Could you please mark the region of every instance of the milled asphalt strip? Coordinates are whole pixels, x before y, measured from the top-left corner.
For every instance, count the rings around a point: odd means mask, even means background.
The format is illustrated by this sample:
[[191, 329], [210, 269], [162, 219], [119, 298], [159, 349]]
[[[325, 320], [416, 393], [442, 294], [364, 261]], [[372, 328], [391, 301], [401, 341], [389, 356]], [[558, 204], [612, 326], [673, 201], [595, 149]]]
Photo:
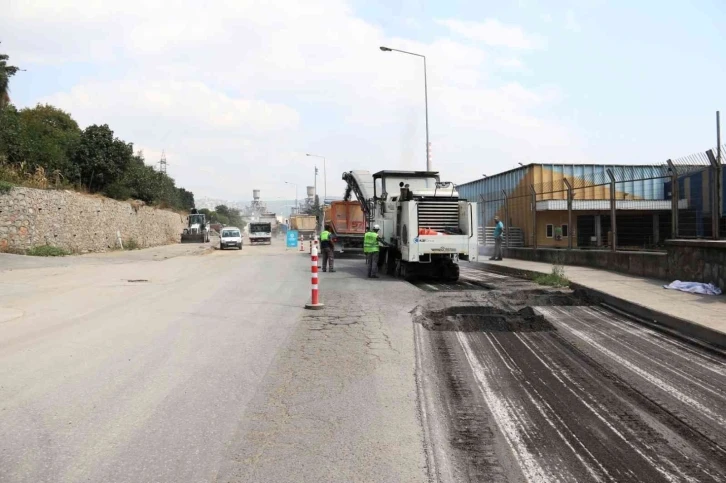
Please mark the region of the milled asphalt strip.
[[[633, 359], [641, 358], [645, 360], [649, 363], [659, 367], [666, 373], [670, 373], [684, 380], [686, 384], [692, 384], [697, 386], [703, 390], [721, 399], [726, 399], [726, 394], [720, 392], [716, 389], [708, 386], [696, 376], [698, 374], [688, 374], [682, 370], [660, 361], [653, 357], [645, 351], [635, 346], [625, 338], [616, 336], [599, 329], [595, 326], [582, 323], [604, 338], [611, 340], [614, 344], [623, 348], [626, 352], [630, 352]], [[617, 326], [614, 321], [609, 320], [603, 315], [584, 307], [583, 311], [604, 324], [608, 324], [619, 329], [624, 330]], [[615, 320], [620, 323], [620, 318]], [[624, 329], [626, 333], [629, 330]], [[673, 352], [668, 351], [669, 353], [674, 354]]]
[[548, 474], [539, 464], [536, 457], [530, 452], [518, 428], [520, 416], [514, 412], [510, 404], [499, 397], [491, 386], [487, 376], [487, 372], [478, 360], [467, 339], [465, 333], [457, 332], [456, 334], [471, 368], [478, 382], [478, 386], [490, 411], [494, 416], [500, 430], [508, 444], [524, 475], [530, 482], [545, 482], [556, 481], [553, 476]]
[[[675, 475], [672, 475], [659, 465], [632, 442], [631, 440], [638, 441], [637, 435], [627, 426], [624, 429], [630, 433], [627, 436], [617, 429], [613, 423], [609, 421], [605, 416], [610, 416], [610, 412], [570, 375], [568, 371], [563, 369], [546, 354], [546, 351], [542, 351], [541, 358], [531, 346], [524, 344], [532, 353], [569, 392], [586, 407], [589, 411], [637, 454], [650, 463], [653, 468], [654, 468], [669, 481], [675, 481]], [[582, 396], [573, 390], [572, 387], [576, 387]], [[551, 348], [556, 348], [554, 344], [550, 343]], [[647, 449], [652, 450], [648, 445], [645, 445]], [[590, 401], [589, 402], [583, 397], [587, 397]], [[565, 383], [565, 378], [570, 384]], [[543, 358], [547, 358], [546, 362]]]
[[[609, 359], [619, 363], [622, 367], [631, 371], [655, 386], [661, 389], [672, 397], [688, 406], [698, 409], [700, 413], [705, 415], [713, 421], [718, 423], [722, 427], [726, 426], [726, 420], [720, 415], [715, 413], [709, 408], [661, 378], [644, 370], [636, 364], [628, 360], [624, 357], [607, 348], [582, 331], [575, 328], [570, 325], [565, 325], [566, 330], [582, 340], [608, 357]], [[576, 322], [583, 323], [574, 315], [554, 308], [554, 310]], [[547, 312], [547, 317], [552, 317], [551, 313]]]

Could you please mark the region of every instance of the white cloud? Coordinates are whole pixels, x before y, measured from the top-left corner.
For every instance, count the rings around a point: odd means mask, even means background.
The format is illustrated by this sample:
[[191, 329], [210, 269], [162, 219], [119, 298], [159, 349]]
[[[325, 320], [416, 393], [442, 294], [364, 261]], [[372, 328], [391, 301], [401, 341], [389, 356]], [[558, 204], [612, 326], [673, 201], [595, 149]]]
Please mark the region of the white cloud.
[[212, 89], [198, 81], [170, 81], [147, 80], [140, 83], [138, 79], [110, 81], [76, 85], [68, 93], [59, 93], [40, 100], [70, 111], [84, 124], [99, 123], [109, 114], [135, 117], [141, 115], [153, 126], [166, 121], [186, 126], [197, 131], [212, 131], [223, 132], [231, 130], [238, 132], [242, 129], [257, 132], [264, 132], [296, 128], [300, 117], [295, 110], [282, 104], [268, 103], [261, 100], [234, 98]]
[[501, 58], [497, 60], [497, 65], [514, 70], [520, 70], [524, 69], [524, 65], [522, 61], [516, 58]]
[[[96, 1], [86, 6], [72, 0], [38, 0], [14, 3], [9, 15], [0, 19], [4, 45], [19, 65], [59, 64], [81, 60], [94, 68], [74, 86], [41, 99], [70, 111], [80, 124], [108, 123], [118, 136], [144, 150], [148, 163], [155, 163], [165, 148], [170, 173], [179, 183], [198, 194], [229, 199], [249, 199], [253, 188], [272, 198], [295, 193], [283, 181], [312, 185], [314, 160], [303, 155], [313, 151], [327, 156], [328, 194], [343, 194], [340, 172], [352, 169], [421, 169], [425, 158], [422, 59], [377, 49], [381, 44], [427, 55], [430, 130], [435, 166], [458, 183], [480, 175], [480, 160], [490, 158], [490, 172], [510, 166], [531, 148], [544, 161], [543, 146], [559, 160], [579, 157], [579, 140], [552, 118], [548, 108], [560, 102], [557, 89], [494, 82], [489, 74], [503, 68], [521, 69], [521, 60], [488, 53], [485, 45], [526, 50], [544, 46], [543, 39], [492, 19], [481, 24], [451, 19], [443, 22], [457, 35], [425, 41], [389, 36], [380, 28], [355, 16], [350, 6], [342, 0], [270, 1], [263, 8], [254, 0], [227, 1], [203, 8], [188, 0], [128, 0], [119, 5]], [[455, 40], [461, 36], [481, 44]]]
[[548, 23], [552, 22], [552, 18], [551, 14], [543, 14], [541, 17], [543, 22]]
[[502, 23], [495, 19], [488, 19], [483, 22], [477, 22], [452, 19], [438, 20], [438, 23], [447, 27], [455, 34], [492, 46], [502, 46], [515, 49], [533, 49], [545, 47], [545, 39], [538, 35], [525, 33], [521, 27], [502, 24]]
[[565, 28], [573, 32], [581, 32], [581, 27], [576, 18], [574, 11], [568, 10], [566, 13]]

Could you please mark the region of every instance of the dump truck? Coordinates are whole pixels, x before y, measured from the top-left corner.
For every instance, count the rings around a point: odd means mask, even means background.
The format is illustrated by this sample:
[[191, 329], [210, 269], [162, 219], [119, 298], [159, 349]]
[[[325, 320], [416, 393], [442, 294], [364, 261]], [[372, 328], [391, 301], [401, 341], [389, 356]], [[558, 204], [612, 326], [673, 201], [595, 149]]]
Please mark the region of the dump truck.
[[271, 223], [267, 222], [253, 222], [249, 224], [249, 236], [250, 244], [271, 244], [272, 240], [272, 230]]
[[297, 230], [299, 235], [303, 235], [307, 239], [315, 234], [317, 227], [317, 218], [312, 215], [292, 215], [289, 220], [290, 222], [289, 230]]
[[363, 252], [363, 242], [365, 231], [365, 219], [363, 211], [359, 202], [353, 201], [333, 201], [325, 211], [325, 224], [329, 226], [334, 243], [334, 250], [339, 253]]
[[260, 222], [270, 223], [271, 235], [274, 237], [278, 236], [279, 230], [279, 224], [275, 213], [265, 212], [260, 215]]
[[372, 174], [367, 171], [351, 171], [343, 174], [343, 179], [348, 185], [347, 193], [356, 195], [369, 226], [380, 225], [379, 235], [385, 243], [385, 260], [387, 273], [410, 280], [420, 278], [433, 278], [446, 281], [456, 281], [459, 277], [459, 261], [477, 261], [478, 253], [478, 224], [476, 203], [461, 199], [454, 183], [441, 181], [438, 172], [428, 171], [382, 171]]
[[181, 243], [205, 243], [209, 241], [209, 228], [207, 224], [205, 215], [198, 213], [197, 209], [192, 209], [190, 214], [188, 217], [188, 222], [187, 226], [183, 231], [181, 237]]

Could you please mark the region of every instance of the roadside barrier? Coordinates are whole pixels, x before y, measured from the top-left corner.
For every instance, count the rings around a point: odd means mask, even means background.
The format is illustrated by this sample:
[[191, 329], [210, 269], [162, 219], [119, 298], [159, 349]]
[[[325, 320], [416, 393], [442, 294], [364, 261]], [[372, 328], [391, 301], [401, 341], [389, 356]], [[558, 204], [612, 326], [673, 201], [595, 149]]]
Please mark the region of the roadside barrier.
[[305, 306], [306, 309], [317, 310], [324, 308], [324, 304], [319, 302], [318, 275], [318, 256], [317, 247], [313, 247], [311, 250], [311, 272], [312, 276], [311, 280], [312, 284], [312, 288], [311, 303], [307, 303]]

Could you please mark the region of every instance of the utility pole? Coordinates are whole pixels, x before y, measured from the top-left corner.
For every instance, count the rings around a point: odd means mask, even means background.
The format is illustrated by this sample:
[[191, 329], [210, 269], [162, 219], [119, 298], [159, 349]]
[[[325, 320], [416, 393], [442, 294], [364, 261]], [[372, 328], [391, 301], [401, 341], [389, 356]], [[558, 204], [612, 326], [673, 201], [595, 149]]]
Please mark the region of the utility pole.
[[165, 154], [165, 152], [163, 149], [161, 156], [161, 158], [158, 164], [159, 164], [159, 172], [164, 174], [165, 176], [167, 173], [167, 162]]
[[306, 156], [311, 157], [320, 158], [323, 160], [324, 168], [324, 192], [323, 203], [321, 204], [325, 205], [325, 201], [327, 198], [327, 185], [326, 164], [326, 158], [323, 156], [318, 155], [314, 154], [306, 153]]

